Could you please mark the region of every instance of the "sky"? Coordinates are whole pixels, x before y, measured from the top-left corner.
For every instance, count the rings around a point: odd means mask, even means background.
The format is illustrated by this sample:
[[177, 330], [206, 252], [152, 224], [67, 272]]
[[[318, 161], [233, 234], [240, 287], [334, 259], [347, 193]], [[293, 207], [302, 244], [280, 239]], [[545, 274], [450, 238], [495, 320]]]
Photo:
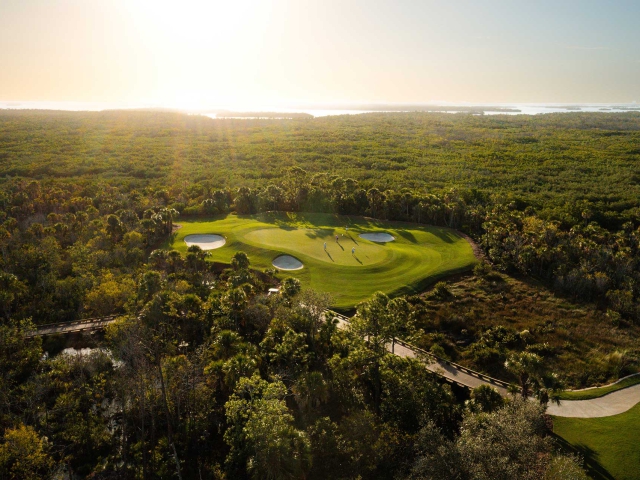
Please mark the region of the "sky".
[[272, 0], [0, 0], [0, 101], [93, 102], [199, 108], [210, 106], [379, 104], [392, 103], [621, 103], [640, 102], [640, 1], [540, 0]]

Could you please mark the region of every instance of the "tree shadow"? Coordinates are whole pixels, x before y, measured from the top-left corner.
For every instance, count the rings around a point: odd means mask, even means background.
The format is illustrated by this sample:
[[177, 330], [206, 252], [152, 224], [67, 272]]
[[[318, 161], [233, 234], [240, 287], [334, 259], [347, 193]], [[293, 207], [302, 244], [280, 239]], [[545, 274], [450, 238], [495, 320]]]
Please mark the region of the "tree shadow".
[[436, 229], [429, 229], [429, 233], [431, 233], [436, 236], [440, 239], [447, 243], [453, 243], [461, 238], [453, 232], [455, 231], [448, 228], [440, 227]]
[[584, 468], [587, 472], [589, 476], [595, 480], [616, 480], [600, 463], [598, 459], [598, 453], [589, 447], [583, 444], [573, 445], [553, 432], [552, 436], [561, 449], [568, 453], [580, 455], [584, 462]]
[[412, 243], [417, 243], [417, 239], [415, 237], [410, 231], [397, 229], [398, 234]]
[[312, 239], [319, 238], [323, 238], [329, 236], [333, 234], [333, 229], [327, 228], [316, 228], [314, 229], [308, 229], [305, 233], [306, 236]]

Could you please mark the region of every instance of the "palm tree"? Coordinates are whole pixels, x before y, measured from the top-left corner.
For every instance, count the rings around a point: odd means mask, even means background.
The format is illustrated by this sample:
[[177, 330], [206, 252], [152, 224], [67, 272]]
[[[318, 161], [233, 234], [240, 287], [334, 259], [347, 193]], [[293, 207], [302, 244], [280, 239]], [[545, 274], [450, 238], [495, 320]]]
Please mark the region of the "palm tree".
[[523, 398], [528, 398], [532, 387], [536, 388], [539, 383], [539, 376], [542, 366], [542, 358], [537, 354], [529, 352], [520, 352], [511, 355], [505, 363], [505, 368], [518, 376]]
[[247, 298], [245, 292], [240, 288], [234, 288], [228, 292], [225, 298], [225, 302], [227, 306], [237, 328], [238, 326], [238, 318], [240, 314], [244, 309], [247, 302]]
[[236, 271], [243, 270], [247, 269], [249, 267], [250, 263], [249, 259], [246, 253], [242, 252], [236, 252], [233, 256], [231, 260], [231, 264], [232, 268]]
[[380, 190], [374, 187], [367, 192], [367, 198], [369, 202], [369, 205], [372, 217], [376, 218], [376, 216], [381, 205], [384, 200], [384, 197]]
[[107, 234], [111, 237], [112, 240], [115, 244], [117, 242], [122, 232], [123, 228], [122, 224], [119, 218], [115, 215], [112, 214], [107, 217], [107, 223], [106, 230]]

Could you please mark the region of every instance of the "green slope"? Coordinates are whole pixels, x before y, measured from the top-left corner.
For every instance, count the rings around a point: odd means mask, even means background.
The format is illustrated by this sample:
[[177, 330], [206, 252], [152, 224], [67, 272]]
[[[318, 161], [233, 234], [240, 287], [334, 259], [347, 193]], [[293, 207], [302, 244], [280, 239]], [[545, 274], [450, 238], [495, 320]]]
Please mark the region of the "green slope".
[[[205, 220], [184, 220], [168, 246], [184, 253], [187, 248], [183, 238], [190, 234], [221, 234], [228, 240], [223, 247], [211, 251], [211, 260], [228, 263], [235, 252], [244, 251], [248, 255], [253, 266], [260, 268], [272, 268], [272, 260], [280, 254], [289, 254], [304, 262], [304, 269], [293, 272], [283, 272], [283, 276], [295, 276], [306, 286], [332, 294], [336, 308], [350, 308], [379, 290], [391, 295], [417, 293], [437, 278], [453, 273], [470, 269], [476, 262], [471, 246], [464, 238], [451, 229], [396, 222], [386, 222], [364, 218], [322, 214], [269, 213], [250, 216], [231, 215]], [[384, 244], [363, 240], [358, 233], [388, 232], [395, 237], [395, 241]], [[339, 235], [339, 242], [335, 242], [335, 235]]]
[[587, 470], [592, 478], [597, 479], [635, 480], [640, 479], [640, 403], [625, 413], [613, 416], [598, 418], [576, 418], [554, 417], [554, 433], [567, 443], [568, 448], [578, 452], [584, 457]]

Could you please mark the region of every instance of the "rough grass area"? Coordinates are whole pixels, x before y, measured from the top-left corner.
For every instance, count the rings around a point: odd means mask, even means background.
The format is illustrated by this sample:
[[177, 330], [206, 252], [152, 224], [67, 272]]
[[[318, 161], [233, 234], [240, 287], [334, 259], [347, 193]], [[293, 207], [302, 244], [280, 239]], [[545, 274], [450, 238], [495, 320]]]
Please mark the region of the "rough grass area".
[[640, 410], [640, 403], [630, 410], [624, 413], [609, 417], [586, 419], [558, 417], [554, 417], [554, 432], [567, 450], [578, 453], [584, 457], [586, 470], [593, 479], [637, 480], [640, 476]]
[[629, 378], [626, 378], [618, 383], [601, 387], [591, 389], [584, 391], [564, 391], [560, 396], [560, 400], [586, 400], [601, 397], [605, 395], [640, 383], [640, 374]]
[[[290, 254], [304, 263], [303, 270], [281, 273], [281, 275], [299, 278], [303, 286], [330, 293], [333, 297], [335, 308], [350, 308], [379, 290], [391, 295], [418, 293], [437, 279], [453, 273], [470, 270], [477, 262], [469, 242], [453, 230], [439, 227], [430, 227], [398, 222], [386, 222], [358, 217], [318, 214], [269, 213], [250, 216], [231, 215], [207, 220], [180, 220], [182, 227], [173, 236], [169, 246], [183, 253], [188, 249], [183, 237], [190, 234], [223, 234], [227, 241], [223, 247], [211, 251], [211, 260], [228, 263], [235, 252], [242, 251], [248, 255], [253, 266], [261, 269], [272, 268], [273, 259], [282, 254]], [[359, 233], [387, 232], [395, 237], [395, 242], [377, 243], [359, 238]]]
[[593, 305], [576, 303], [555, 295], [541, 284], [529, 279], [519, 279], [500, 273], [492, 272], [485, 276], [468, 275], [455, 281], [447, 282], [447, 296], [437, 295], [433, 292], [426, 292], [416, 305], [414, 342], [423, 348], [446, 354], [452, 359], [467, 366], [508, 381], [516, 381], [504, 368], [504, 362], [510, 352], [529, 350], [542, 356], [548, 369], [559, 374], [569, 388], [582, 388], [606, 384], [638, 371], [638, 360], [640, 356], [640, 327], [616, 323]]

